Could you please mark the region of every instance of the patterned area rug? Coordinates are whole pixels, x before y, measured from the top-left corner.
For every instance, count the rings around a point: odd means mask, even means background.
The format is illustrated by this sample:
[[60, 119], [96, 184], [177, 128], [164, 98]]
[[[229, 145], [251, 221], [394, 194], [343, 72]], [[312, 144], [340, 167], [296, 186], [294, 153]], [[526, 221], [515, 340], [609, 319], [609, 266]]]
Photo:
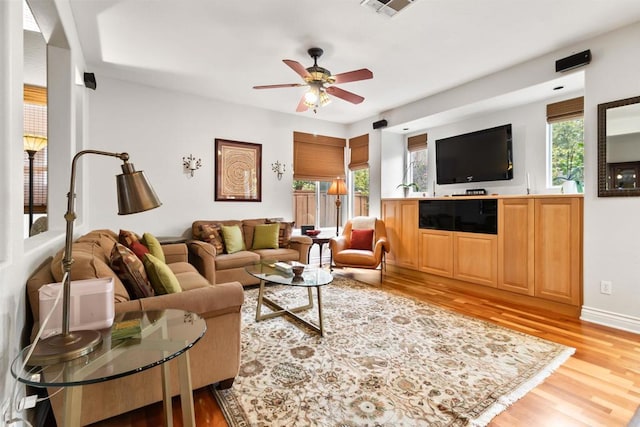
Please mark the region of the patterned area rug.
[[[242, 357], [240, 372], [232, 389], [214, 392], [230, 426], [473, 426], [486, 425], [492, 418], [541, 382], [573, 353], [574, 349], [503, 328], [418, 301], [383, 291], [351, 279], [336, 278], [333, 283], [322, 288], [325, 336], [321, 337], [307, 328], [281, 317], [255, 323], [257, 289], [247, 289], [243, 308]], [[303, 305], [306, 291], [300, 288], [276, 286], [267, 288], [267, 295], [288, 306]], [[304, 317], [314, 321], [318, 311], [314, 308]]]

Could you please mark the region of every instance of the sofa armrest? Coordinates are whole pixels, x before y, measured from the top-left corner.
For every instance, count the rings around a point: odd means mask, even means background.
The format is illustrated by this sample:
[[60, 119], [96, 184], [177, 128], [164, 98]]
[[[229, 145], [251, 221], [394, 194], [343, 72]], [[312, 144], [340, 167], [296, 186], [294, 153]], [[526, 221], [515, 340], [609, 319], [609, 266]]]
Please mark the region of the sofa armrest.
[[307, 236], [291, 236], [289, 243], [289, 247], [299, 252], [299, 257], [298, 262], [304, 264], [308, 264], [309, 250], [313, 242], [311, 238]]
[[164, 253], [167, 264], [178, 262], [188, 262], [188, 252], [187, 245], [183, 243], [175, 243], [173, 244], [166, 244], [162, 245], [162, 249]]
[[215, 262], [216, 250], [214, 246], [206, 242], [196, 240], [187, 241], [189, 263], [195, 267], [202, 276], [206, 278], [208, 282], [215, 286], [216, 280]]
[[204, 287], [187, 291], [133, 300], [115, 304], [115, 313], [122, 313], [131, 311], [150, 310], [179, 309], [195, 313], [204, 318], [213, 317], [232, 312], [239, 312], [244, 300], [244, 293], [242, 285], [238, 282], [229, 282], [213, 286]]

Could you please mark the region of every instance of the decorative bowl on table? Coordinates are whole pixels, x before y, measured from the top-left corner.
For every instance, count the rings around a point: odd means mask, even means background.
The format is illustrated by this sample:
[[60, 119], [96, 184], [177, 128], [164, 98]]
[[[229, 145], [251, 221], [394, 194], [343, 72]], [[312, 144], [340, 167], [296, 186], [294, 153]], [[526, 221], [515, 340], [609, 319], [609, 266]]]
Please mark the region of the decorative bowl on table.
[[315, 230], [308, 230], [306, 231], [306, 235], [311, 236], [316, 236], [320, 234], [321, 232], [321, 230], [317, 230], [313, 229]]
[[305, 267], [302, 265], [297, 265], [292, 267], [292, 270], [295, 277], [299, 277], [301, 276], [303, 272]]

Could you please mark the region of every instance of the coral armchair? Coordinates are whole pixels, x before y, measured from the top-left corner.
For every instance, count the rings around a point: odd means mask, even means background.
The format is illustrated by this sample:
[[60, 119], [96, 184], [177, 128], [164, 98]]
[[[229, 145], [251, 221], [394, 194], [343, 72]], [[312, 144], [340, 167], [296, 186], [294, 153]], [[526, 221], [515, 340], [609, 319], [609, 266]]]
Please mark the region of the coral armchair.
[[358, 268], [375, 269], [380, 266], [381, 278], [385, 267], [385, 254], [391, 250], [389, 241], [387, 240], [386, 229], [383, 221], [374, 217], [356, 217], [346, 222], [341, 236], [335, 237], [330, 240], [329, 245], [332, 255], [333, 264], [337, 267], [351, 267]]

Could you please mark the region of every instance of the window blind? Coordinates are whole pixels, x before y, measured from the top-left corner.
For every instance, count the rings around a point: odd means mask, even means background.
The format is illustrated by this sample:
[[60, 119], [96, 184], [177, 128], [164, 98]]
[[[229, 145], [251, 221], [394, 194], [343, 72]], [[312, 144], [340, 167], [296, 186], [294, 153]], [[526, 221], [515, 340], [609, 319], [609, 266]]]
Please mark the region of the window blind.
[[[46, 137], [48, 132], [47, 119], [47, 89], [42, 87], [24, 85], [23, 125], [24, 129], [24, 134], [36, 135]], [[34, 157], [33, 168], [33, 209], [34, 213], [47, 213], [47, 195], [48, 191], [47, 176], [47, 158], [48, 147], [46, 147], [36, 153]], [[23, 154], [23, 175], [24, 213], [28, 213], [29, 195], [29, 157], [25, 150]]]
[[419, 151], [427, 148], [427, 133], [424, 134], [416, 135], [408, 138], [407, 143], [407, 148], [409, 152]]
[[547, 106], [547, 122], [550, 123], [569, 120], [583, 117], [584, 113], [584, 97], [580, 97], [549, 104]]
[[300, 132], [294, 132], [294, 179], [298, 180], [315, 181], [331, 181], [337, 177], [345, 178], [345, 172], [344, 149], [346, 145], [345, 139], [326, 136], [309, 134]]
[[348, 166], [351, 171], [369, 168], [368, 162], [369, 146], [369, 134], [365, 134], [363, 135], [349, 139], [350, 161]]

